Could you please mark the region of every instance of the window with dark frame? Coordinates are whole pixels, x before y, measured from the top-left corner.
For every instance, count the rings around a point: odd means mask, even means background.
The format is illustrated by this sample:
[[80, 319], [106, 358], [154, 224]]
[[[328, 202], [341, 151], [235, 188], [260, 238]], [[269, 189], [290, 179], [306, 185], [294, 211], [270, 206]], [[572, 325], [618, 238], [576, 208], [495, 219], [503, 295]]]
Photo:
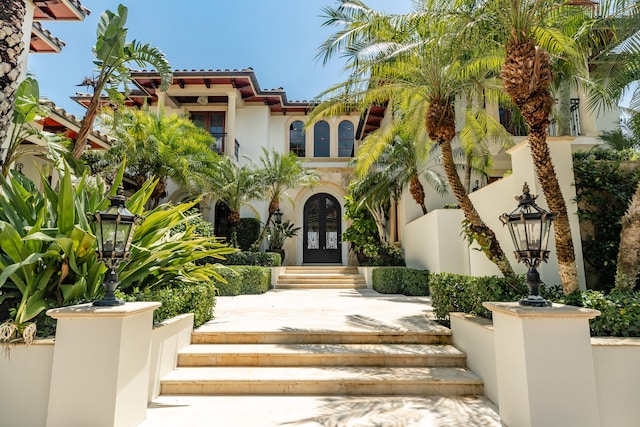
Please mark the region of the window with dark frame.
[[339, 123], [338, 134], [338, 157], [354, 157], [354, 127], [352, 122], [346, 120]]
[[225, 147], [225, 137], [226, 135], [224, 126], [225, 120], [225, 112], [191, 112], [190, 114], [192, 122], [197, 126], [208, 131], [216, 140], [215, 144], [211, 147], [213, 151], [223, 155]]
[[306, 143], [305, 136], [304, 123], [298, 120], [291, 123], [289, 131], [289, 148], [290, 152], [294, 153], [298, 157], [305, 157], [305, 147]]
[[330, 128], [329, 124], [325, 121], [320, 121], [314, 125], [314, 157], [330, 157]]

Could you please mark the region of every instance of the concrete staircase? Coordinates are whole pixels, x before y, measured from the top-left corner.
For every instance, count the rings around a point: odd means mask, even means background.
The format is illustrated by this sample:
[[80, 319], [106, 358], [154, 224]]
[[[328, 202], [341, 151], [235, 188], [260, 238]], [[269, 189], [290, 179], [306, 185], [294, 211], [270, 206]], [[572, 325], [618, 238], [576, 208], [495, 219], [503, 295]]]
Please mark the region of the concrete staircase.
[[366, 282], [364, 276], [358, 272], [357, 267], [339, 266], [287, 266], [283, 274], [280, 275], [275, 286], [276, 289], [361, 289], [366, 288]]
[[378, 331], [309, 331], [301, 330], [262, 332], [217, 332], [195, 331], [192, 336], [192, 343], [179, 354], [178, 367], [161, 381], [161, 394], [167, 395], [354, 395], [479, 396], [483, 394], [483, 381], [465, 368], [466, 356], [452, 346], [450, 332], [444, 328], [428, 331]]
[[237, 299], [228, 300], [226, 317], [209, 326], [204, 325], [192, 334], [191, 344], [178, 354], [178, 367], [161, 381], [161, 394], [168, 395], [274, 395], [390, 396], [394, 395], [435, 396], [480, 396], [484, 393], [482, 380], [466, 368], [466, 355], [451, 345], [451, 331], [424, 317], [424, 306], [411, 300], [396, 303], [375, 297], [376, 293], [370, 290], [354, 290], [366, 287], [365, 280], [356, 267], [328, 266], [286, 267], [276, 283], [277, 292], [266, 295], [245, 296], [242, 301], [254, 301], [247, 305], [232, 306]]

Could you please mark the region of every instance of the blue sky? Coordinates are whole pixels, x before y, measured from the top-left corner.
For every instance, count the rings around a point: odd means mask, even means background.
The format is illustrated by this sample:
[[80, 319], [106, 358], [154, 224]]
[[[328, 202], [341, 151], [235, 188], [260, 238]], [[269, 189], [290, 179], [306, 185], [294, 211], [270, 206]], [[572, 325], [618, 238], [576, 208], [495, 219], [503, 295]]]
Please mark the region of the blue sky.
[[[67, 44], [61, 54], [38, 54], [30, 56], [28, 69], [39, 80], [41, 96], [51, 99], [60, 107], [79, 118], [84, 117], [84, 109], [68, 98], [78, 91], [87, 91], [85, 87], [76, 86], [86, 76], [92, 76], [93, 69], [91, 48], [95, 43], [95, 32], [99, 16], [106, 9], [116, 11], [119, 2], [129, 7], [128, 28], [128, 39], [152, 44], [164, 52], [174, 69], [240, 69], [252, 66], [262, 89], [284, 88], [290, 100], [310, 100], [333, 84], [343, 80], [342, 61], [336, 60], [325, 66], [314, 60], [317, 49], [336, 28], [322, 27], [321, 8], [335, 4], [333, 0], [190, 0], [163, 2], [156, 0], [133, 0], [128, 2], [107, 0], [81, 0], [82, 4], [93, 12], [82, 22], [43, 22], [44, 27]], [[403, 13], [411, 10], [411, 0], [364, 0], [372, 8], [390, 13]]]

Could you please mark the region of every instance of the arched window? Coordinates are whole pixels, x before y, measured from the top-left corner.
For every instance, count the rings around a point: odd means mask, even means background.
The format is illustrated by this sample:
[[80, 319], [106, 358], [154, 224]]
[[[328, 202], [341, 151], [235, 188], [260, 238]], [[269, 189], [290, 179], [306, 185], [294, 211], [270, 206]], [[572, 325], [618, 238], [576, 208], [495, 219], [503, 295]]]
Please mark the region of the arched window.
[[294, 153], [298, 157], [305, 157], [305, 138], [304, 123], [298, 120], [291, 123], [289, 131], [289, 148], [290, 152]]
[[314, 125], [314, 157], [330, 157], [330, 129], [329, 124], [325, 121], [320, 121]]
[[344, 120], [339, 124], [338, 133], [338, 157], [354, 157], [354, 127], [352, 122]]

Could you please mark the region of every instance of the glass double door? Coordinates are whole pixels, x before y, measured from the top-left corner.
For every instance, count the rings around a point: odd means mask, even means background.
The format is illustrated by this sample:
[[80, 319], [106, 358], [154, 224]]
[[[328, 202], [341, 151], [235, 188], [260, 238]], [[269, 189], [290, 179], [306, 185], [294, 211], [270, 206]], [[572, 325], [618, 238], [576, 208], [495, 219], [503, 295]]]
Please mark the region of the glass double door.
[[303, 263], [342, 263], [341, 244], [341, 208], [336, 198], [326, 193], [321, 193], [313, 196], [305, 203], [304, 210], [303, 245], [304, 243], [303, 256]]

